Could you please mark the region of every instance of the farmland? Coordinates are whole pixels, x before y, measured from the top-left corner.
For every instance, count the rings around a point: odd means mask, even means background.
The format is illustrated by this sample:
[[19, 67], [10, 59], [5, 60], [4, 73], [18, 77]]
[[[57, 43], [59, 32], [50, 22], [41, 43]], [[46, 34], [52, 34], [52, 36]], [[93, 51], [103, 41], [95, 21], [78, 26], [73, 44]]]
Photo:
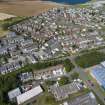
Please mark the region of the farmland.
[[18, 1], [4, 2], [0, 2], [0, 12], [9, 14], [19, 16], [28, 16], [37, 15], [51, 8], [62, 6], [59, 4], [49, 2], [39, 1], [40, 0], [36, 1], [38, 0], [35, 1], [31, 0], [33, 1], [26, 1], [22, 0], [24, 1], [20, 1], [16, 0]]

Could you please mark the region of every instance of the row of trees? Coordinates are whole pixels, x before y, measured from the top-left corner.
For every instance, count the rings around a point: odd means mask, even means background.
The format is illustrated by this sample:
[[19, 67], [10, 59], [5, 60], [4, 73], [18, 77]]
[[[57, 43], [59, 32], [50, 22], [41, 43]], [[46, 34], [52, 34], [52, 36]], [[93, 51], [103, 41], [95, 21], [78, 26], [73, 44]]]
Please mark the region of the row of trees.
[[63, 64], [65, 68], [66, 72], [70, 72], [74, 67], [74, 66], [69, 59], [65, 59], [67, 60], [64, 60]]

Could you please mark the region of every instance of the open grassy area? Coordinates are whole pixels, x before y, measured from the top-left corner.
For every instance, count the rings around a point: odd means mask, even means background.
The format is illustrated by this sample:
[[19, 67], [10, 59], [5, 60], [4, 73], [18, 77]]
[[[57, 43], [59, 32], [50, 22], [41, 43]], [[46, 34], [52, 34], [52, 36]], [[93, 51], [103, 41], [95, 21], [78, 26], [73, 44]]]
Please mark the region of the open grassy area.
[[77, 57], [75, 60], [76, 60], [77, 65], [83, 68], [85, 68], [98, 64], [103, 61], [105, 60], [105, 53], [100, 52], [96, 51], [92, 51], [94, 52], [89, 52]]
[[36, 102], [32, 105], [59, 105], [58, 102], [56, 102], [54, 98], [51, 94], [46, 91], [47, 92], [45, 92], [41, 95], [38, 97], [37, 98]]
[[0, 26], [0, 37], [2, 37], [8, 33], [8, 30], [3, 30]]
[[59, 105], [59, 102], [56, 101], [53, 95], [49, 92], [48, 93], [48, 88], [46, 84], [45, 83], [42, 85], [44, 92], [36, 98], [38, 99], [32, 104], [35, 105]]

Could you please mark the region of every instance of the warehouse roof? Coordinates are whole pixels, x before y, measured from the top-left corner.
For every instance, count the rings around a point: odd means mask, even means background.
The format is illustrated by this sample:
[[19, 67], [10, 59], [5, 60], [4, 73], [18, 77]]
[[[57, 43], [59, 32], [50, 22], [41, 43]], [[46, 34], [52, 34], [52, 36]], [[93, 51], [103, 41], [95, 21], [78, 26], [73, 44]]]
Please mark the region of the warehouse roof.
[[99, 66], [94, 67], [91, 73], [91, 74], [97, 81], [97, 82], [105, 88], [105, 68], [103, 66], [97, 65]]
[[22, 104], [27, 101], [38, 95], [44, 91], [42, 90], [41, 86], [38, 86], [34, 88], [18, 96], [17, 97], [17, 103], [18, 105]]

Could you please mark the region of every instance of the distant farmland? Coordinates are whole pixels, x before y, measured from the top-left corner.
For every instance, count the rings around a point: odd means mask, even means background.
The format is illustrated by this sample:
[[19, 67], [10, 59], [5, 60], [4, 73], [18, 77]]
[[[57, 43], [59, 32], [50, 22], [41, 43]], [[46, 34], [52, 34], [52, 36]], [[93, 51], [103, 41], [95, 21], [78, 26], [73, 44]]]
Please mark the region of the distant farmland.
[[[0, 12], [14, 15], [19, 16], [29, 16], [36, 15], [40, 14], [40, 13], [45, 11], [51, 8], [57, 7], [62, 5], [58, 4], [52, 3], [50, 2], [46, 2], [38, 0], [39, 1], [35, 0], [29, 0], [31, 1], [25, 0], [27, 1], [22, 0], [12, 1], [13, 0], [8, 0], [10, 2], [1, 2], [2, 0], [0, 0], [0, 8]], [[5, 1], [7, 0], [4, 0]]]

